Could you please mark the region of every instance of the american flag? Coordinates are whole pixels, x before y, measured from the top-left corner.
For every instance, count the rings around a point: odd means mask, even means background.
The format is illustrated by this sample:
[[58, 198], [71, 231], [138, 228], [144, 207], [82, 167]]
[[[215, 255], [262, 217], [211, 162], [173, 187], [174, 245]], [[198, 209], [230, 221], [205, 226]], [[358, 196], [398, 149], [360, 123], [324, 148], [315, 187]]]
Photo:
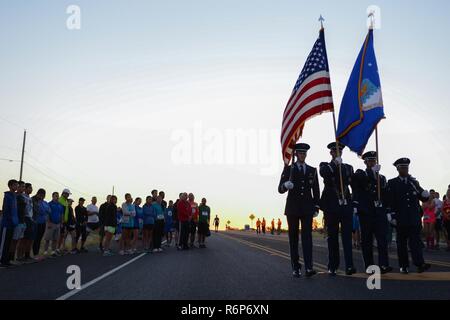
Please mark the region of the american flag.
[[294, 146], [302, 135], [303, 129], [306, 121], [315, 116], [333, 110], [333, 103], [328, 61], [326, 51], [324, 30], [322, 29], [318, 38], [310, 54], [296, 83], [291, 96], [284, 111], [281, 135], [281, 141], [283, 158], [286, 165], [289, 165], [291, 160]]

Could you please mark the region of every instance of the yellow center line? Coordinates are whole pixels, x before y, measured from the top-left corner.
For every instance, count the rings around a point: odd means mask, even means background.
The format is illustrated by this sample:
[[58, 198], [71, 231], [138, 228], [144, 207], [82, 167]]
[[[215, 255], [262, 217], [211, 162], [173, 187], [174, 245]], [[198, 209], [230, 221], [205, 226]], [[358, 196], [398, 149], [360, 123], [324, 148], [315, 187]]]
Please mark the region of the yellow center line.
[[[398, 273], [392, 273], [381, 275], [382, 280], [388, 280], [411, 281], [450, 281], [450, 272], [429, 272], [420, 274], [416, 273], [412, 273], [407, 275], [403, 275]], [[290, 255], [284, 252], [263, 245], [257, 244], [253, 242], [241, 239], [221, 233], [220, 235], [226, 238], [231, 239], [238, 242], [248, 246], [271, 254], [285, 259], [290, 260]], [[338, 273], [338, 275], [344, 276], [350, 278], [368, 278], [368, 275], [364, 273], [358, 273], [351, 276], [347, 276], [343, 274]], [[314, 263], [318, 271], [327, 272], [327, 268], [325, 265], [318, 263]], [[303, 259], [299, 260], [304, 263]]]
[[[426, 262], [436, 266], [449, 267], [450, 269], [450, 262], [441, 261], [437, 260], [430, 260], [426, 259]], [[288, 243], [289, 241], [288, 239], [282, 238], [277, 238], [265, 237], [261, 239], [264, 239]], [[232, 232], [233, 234], [251, 237], [254, 238], [260, 238], [259, 236], [252, 234], [241, 234], [234, 232]], [[398, 260], [398, 256], [390, 254], [389, 258], [396, 260]], [[378, 254], [375, 249], [374, 251], [374, 255], [378, 257]], [[314, 245], [313, 243], [314, 246], [323, 248], [325, 247]], [[344, 249], [340, 248], [341, 252]], [[354, 250], [354, 252], [360, 252], [355, 250]]]
[[[285, 259], [290, 260], [290, 255], [286, 253], [272, 248], [249, 241], [241, 239], [238, 239], [234, 237], [222, 234], [221, 235], [225, 237], [236, 241], [251, 247], [262, 250]], [[316, 268], [320, 271], [324, 271], [327, 272], [328, 270], [327, 266], [319, 263], [313, 263]], [[301, 262], [304, 263], [303, 259], [300, 259]]]

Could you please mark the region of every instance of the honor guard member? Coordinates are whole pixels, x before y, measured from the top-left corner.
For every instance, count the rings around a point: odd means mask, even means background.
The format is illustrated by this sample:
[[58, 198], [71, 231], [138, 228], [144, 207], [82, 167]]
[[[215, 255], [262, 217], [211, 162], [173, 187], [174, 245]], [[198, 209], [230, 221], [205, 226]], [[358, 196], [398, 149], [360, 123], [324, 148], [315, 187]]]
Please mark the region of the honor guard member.
[[[385, 202], [387, 187], [387, 180], [383, 175], [379, 174], [381, 167], [377, 162], [377, 153], [373, 151], [364, 154], [362, 157], [366, 166], [366, 170], [357, 170], [352, 179], [353, 203], [357, 209], [361, 227], [362, 245], [362, 252], [366, 271], [369, 266], [374, 265], [373, 248], [373, 239], [376, 238], [378, 251], [378, 264], [383, 275], [393, 270], [389, 265], [387, 240], [388, 224]], [[380, 199], [378, 199], [378, 175], [380, 178]]]
[[422, 273], [430, 268], [430, 264], [425, 263], [423, 256], [423, 244], [421, 240], [421, 207], [419, 201], [426, 202], [429, 198], [430, 194], [421, 187], [418, 181], [409, 174], [410, 159], [406, 158], [402, 158], [393, 163], [397, 169], [399, 176], [388, 181], [388, 220], [396, 227], [397, 233], [397, 247], [400, 270], [401, 274], [408, 274], [409, 270], [408, 244], [411, 252], [412, 261], [417, 268], [418, 273]]
[[287, 217], [291, 262], [293, 270], [293, 276], [298, 278], [301, 274], [301, 265], [299, 261], [298, 243], [299, 241], [299, 225], [301, 222], [301, 234], [303, 255], [305, 264], [305, 276], [310, 277], [317, 273], [313, 268], [312, 255], [312, 230], [313, 218], [317, 216], [319, 211], [320, 191], [317, 170], [305, 163], [307, 152], [311, 147], [306, 144], [302, 143], [296, 145], [294, 150], [298, 160], [291, 166], [285, 166], [279, 185], [279, 190], [280, 194], [288, 193], [285, 211]]
[[[341, 226], [341, 234], [346, 268], [345, 271], [347, 275], [351, 275], [357, 272], [353, 265], [352, 246], [353, 209], [351, 194], [349, 188], [353, 174], [353, 167], [347, 164], [342, 163], [341, 154], [345, 147], [344, 145], [334, 142], [327, 145], [333, 160], [329, 163], [325, 162], [320, 164], [320, 174], [323, 178], [324, 182], [324, 188], [320, 202], [320, 207], [324, 213], [327, 224], [329, 260], [328, 267], [330, 276], [335, 276], [340, 263], [339, 238], [339, 226]], [[341, 188], [341, 176], [340, 171], [342, 173], [343, 194]]]

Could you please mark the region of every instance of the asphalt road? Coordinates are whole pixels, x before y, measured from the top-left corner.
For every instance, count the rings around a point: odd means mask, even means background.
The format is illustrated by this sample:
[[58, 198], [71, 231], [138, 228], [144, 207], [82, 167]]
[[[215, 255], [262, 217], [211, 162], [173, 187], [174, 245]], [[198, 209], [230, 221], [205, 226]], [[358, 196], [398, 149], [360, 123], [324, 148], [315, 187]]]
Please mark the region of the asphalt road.
[[[421, 274], [399, 275], [395, 252], [391, 252], [392, 256], [391, 263], [396, 269], [394, 273], [383, 277], [381, 281], [381, 290], [368, 290], [366, 284], [367, 276], [361, 273], [349, 278], [341, 273], [333, 279], [325, 273], [327, 257], [326, 241], [321, 237], [316, 235], [314, 252], [315, 268], [319, 271], [318, 275], [310, 279], [304, 278], [294, 279], [291, 275], [287, 237], [267, 234], [259, 237], [253, 233], [227, 231], [215, 233], [207, 240], [208, 248], [180, 252], [173, 248], [167, 248], [164, 253], [105, 257], [94, 251], [85, 254], [68, 255], [10, 269], [0, 269], [0, 299], [140, 299], [237, 300], [266, 300], [349, 299], [450, 299], [450, 253], [442, 251], [436, 252], [426, 252], [425, 256], [433, 265], [429, 273]], [[66, 272], [69, 265], [78, 265], [81, 270], [82, 290], [69, 291], [66, 286], [66, 281], [69, 276]], [[354, 258], [359, 271], [362, 271], [362, 260], [360, 251], [355, 251]]]

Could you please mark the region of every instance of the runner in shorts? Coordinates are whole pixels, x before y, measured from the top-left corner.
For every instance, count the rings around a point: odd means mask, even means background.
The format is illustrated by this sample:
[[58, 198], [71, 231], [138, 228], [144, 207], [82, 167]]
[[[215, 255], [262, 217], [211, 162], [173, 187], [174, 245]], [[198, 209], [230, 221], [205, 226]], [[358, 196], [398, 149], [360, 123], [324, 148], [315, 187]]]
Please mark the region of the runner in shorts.
[[108, 195], [106, 199], [106, 202], [101, 205], [100, 206], [98, 214], [99, 226], [99, 248], [100, 252], [103, 252], [103, 242], [105, 233], [104, 228], [104, 222], [103, 222], [107, 206], [108, 207], [109, 206], [111, 195]]
[[105, 209], [103, 220], [105, 233], [104, 242], [103, 246], [104, 250], [103, 256], [109, 256], [113, 255], [110, 249], [111, 240], [114, 235], [116, 231], [117, 223], [117, 207], [116, 205], [117, 201], [117, 197], [113, 195], [110, 198], [110, 202]]
[[199, 207], [199, 209], [198, 233], [199, 247], [202, 248], [206, 248], [205, 241], [207, 235], [209, 230], [210, 216], [210, 210], [209, 206], [206, 205], [207, 199], [203, 198]]
[[25, 192], [23, 196], [26, 203], [25, 212], [25, 221], [26, 227], [23, 238], [20, 241], [18, 245], [17, 255], [20, 260], [25, 263], [33, 263], [37, 260], [33, 258], [31, 256], [32, 245], [35, 237], [36, 231], [36, 224], [33, 218], [33, 205], [32, 200], [30, 196], [33, 190], [31, 183], [25, 183]]
[[142, 200], [141, 198], [137, 197], [134, 202], [135, 210], [136, 210], [136, 214], [134, 218], [134, 224], [132, 233], [131, 248], [132, 252], [135, 253], [137, 252], [137, 248], [138, 244], [140, 231], [142, 230], [142, 224], [143, 214], [142, 207], [140, 207]]
[[197, 227], [199, 215], [198, 205], [195, 201], [195, 197], [191, 192], [188, 197], [188, 200], [190, 204], [191, 208], [190, 230], [190, 242], [189, 246], [194, 249], [195, 236], [197, 231]]
[[152, 246], [152, 242], [153, 232], [156, 215], [154, 210], [152, 206], [152, 196], [147, 196], [146, 198], [146, 202], [143, 207], [143, 247], [144, 251], [148, 253], [151, 252]]
[[96, 205], [97, 201], [97, 197], [92, 197], [91, 202], [91, 204], [87, 205], [86, 209], [88, 218], [87, 219], [87, 228], [88, 236], [90, 232], [98, 230], [100, 227], [99, 213], [99, 209]]
[[170, 247], [172, 243], [174, 227], [173, 226], [173, 202], [171, 199], [168, 206], [165, 210], [164, 215], [165, 224], [164, 229], [164, 233], [166, 240], [166, 246]]
[[59, 195], [57, 191], [52, 194], [52, 201], [48, 203], [50, 211], [46, 225], [46, 230], [44, 236], [45, 243], [44, 250], [44, 256], [47, 256], [50, 243], [51, 242], [52, 249], [51, 256], [57, 256], [57, 244], [60, 237], [60, 226], [64, 212], [64, 208], [59, 202]]
[[17, 191], [17, 204], [18, 222], [17, 226], [15, 226], [9, 252], [11, 264], [15, 265], [22, 264], [15, 260], [16, 254], [16, 250], [18, 247], [18, 242], [24, 237], [24, 233], [26, 228], [25, 220], [26, 208], [26, 202], [23, 196], [25, 188], [25, 184], [23, 181], [19, 181]]
[[[76, 220], [72, 206], [73, 202], [73, 199], [67, 199], [67, 206], [68, 204], [67, 211], [68, 211], [67, 220], [63, 220], [63, 223], [61, 229], [60, 240], [60, 244], [59, 248], [63, 250], [62, 252], [66, 252], [65, 247], [65, 243], [68, 236], [70, 235], [71, 239], [71, 248], [70, 253], [75, 254], [79, 252], [76, 248]], [[60, 202], [61, 204], [61, 197]]]
[[177, 212], [178, 205], [178, 201], [179, 203], [181, 196], [182, 198], [182, 193], [180, 193], [179, 196], [179, 198], [175, 201], [173, 209], [173, 220], [174, 234], [175, 246], [178, 247], [180, 238], [179, 236], [180, 234], [180, 223], [178, 217], [178, 210]]
[[[85, 243], [87, 239], [87, 223], [88, 215], [86, 207], [84, 207], [85, 199], [80, 197], [78, 207], [75, 207], [76, 225], [76, 245], [75, 250], [76, 252], [87, 253], [88, 251], [85, 247]], [[77, 247], [80, 239], [81, 237], [81, 246], [79, 251]]]

